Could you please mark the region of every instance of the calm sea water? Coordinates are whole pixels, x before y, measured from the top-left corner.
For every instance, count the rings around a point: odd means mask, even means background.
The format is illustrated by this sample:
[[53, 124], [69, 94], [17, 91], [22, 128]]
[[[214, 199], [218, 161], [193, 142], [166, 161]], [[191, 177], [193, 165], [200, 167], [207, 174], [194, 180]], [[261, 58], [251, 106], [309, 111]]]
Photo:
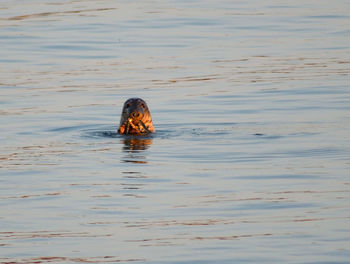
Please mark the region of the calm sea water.
[[[0, 174], [0, 263], [221, 263], [349, 263], [350, 249], [350, 7], [349, 1], [199, 1], [69, 1], [20, 0], [0, 2]], [[148, 137], [123, 137], [116, 133], [122, 105], [128, 97], [143, 97], [150, 107], [157, 133]]]

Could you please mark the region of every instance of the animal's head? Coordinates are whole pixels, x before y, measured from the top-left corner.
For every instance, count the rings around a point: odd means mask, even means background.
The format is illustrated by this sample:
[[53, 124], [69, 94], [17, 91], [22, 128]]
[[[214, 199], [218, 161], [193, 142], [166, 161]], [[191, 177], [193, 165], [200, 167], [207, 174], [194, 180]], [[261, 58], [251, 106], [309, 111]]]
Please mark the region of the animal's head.
[[119, 131], [120, 134], [126, 134], [141, 135], [151, 133], [155, 131], [152, 121], [151, 115], [148, 107], [145, 101], [140, 98], [129, 98], [124, 104], [121, 116]]

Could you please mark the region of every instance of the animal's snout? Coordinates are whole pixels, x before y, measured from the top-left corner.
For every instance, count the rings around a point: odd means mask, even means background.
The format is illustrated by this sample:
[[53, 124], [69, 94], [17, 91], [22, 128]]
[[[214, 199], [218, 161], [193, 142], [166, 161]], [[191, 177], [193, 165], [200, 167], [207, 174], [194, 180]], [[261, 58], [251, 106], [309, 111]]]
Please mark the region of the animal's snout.
[[138, 119], [142, 117], [142, 113], [138, 112], [139, 111], [135, 111], [133, 112], [129, 115], [133, 118]]

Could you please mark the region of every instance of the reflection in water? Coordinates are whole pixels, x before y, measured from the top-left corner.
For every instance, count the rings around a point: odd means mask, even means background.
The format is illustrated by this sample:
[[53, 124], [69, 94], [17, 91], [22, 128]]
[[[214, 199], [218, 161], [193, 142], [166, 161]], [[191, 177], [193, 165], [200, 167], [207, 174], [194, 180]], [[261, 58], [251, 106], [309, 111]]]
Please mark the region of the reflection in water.
[[131, 138], [123, 139], [122, 142], [124, 145], [123, 150], [126, 152], [133, 152], [142, 151], [148, 149], [152, 143], [152, 138], [134, 137], [129, 137]]
[[123, 157], [122, 162], [127, 162], [145, 164], [147, 163], [146, 158], [144, 155], [140, 155], [140, 153], [144, 153], [144, 151], [148, 149], [152, 143], [152, 138], [146, 137], [128, 137], [120, 141], [124, 144], [123, 151], [128, 154], [127, 155]]

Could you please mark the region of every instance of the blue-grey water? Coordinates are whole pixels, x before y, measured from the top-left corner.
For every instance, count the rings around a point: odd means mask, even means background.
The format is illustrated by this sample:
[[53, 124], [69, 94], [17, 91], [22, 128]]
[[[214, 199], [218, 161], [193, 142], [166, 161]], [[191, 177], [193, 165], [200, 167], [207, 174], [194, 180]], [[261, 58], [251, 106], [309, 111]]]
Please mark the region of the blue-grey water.
[[[256, 1], [171, 1], [3, 0], [0, 4], [0, 264], [57, 263], [134, 263], [197, 264], [220, 263], [349, 263], [350, 253], [350, 2], [345, 0], [325, 1]], [[145, 99], [150, 108], [157, 133], [146, 137], [124, 137], [117, 134], [122, 103], [128, 98], [136, 96]]]

